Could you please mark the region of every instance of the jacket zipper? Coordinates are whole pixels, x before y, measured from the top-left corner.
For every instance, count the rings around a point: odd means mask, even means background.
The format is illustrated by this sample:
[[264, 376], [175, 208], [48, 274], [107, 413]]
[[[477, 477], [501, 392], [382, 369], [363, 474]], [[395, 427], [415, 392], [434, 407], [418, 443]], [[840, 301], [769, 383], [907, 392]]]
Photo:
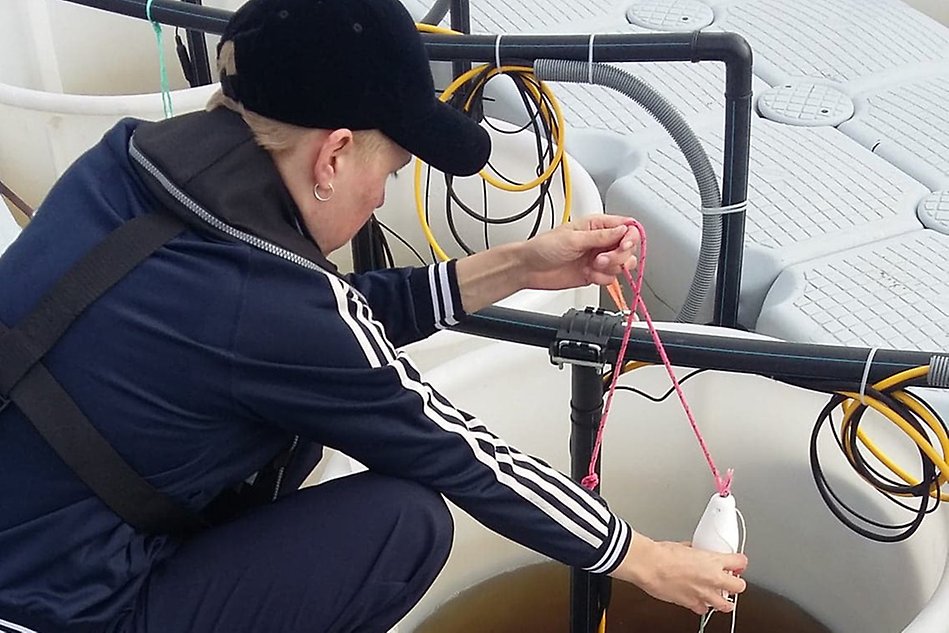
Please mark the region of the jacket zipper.
[[[129, 154], [138, 163], [153, 177], [157, 180], [168, 193], [183, 206], [203, 221], [216, 229], [221, 231], [254, 247], [282, 258], [305, 268], [322, 272], [327, 272], [321, 267], [309, 260], [279, 246], [231, 226], [204, 209], [171, 182], [135, 145], [133, 138], [129, 140]], [[279, 468], [271, 500], [276, 502], [285, 475], [287, 464]], [[291, 457], [299, 443], [300, 435], [295, 435], [289, 450]]]
[[320, 266], [305, 258], [279, 246], [231, 226], [204, 209], [171, 182], [135, 145], [134, 138], [129, 141], [129, 155], [161, 184], [163, 188], [183, 206], [210, 226], [230, 236], [240, 240], [254, 247], [282, 258], [305, 268], [331, 274]]
[[285, 473], [287, 467], [292, 459], [295, 450], [299, 441], [299, 435], [295, 435], [289, 450], [289, 456], [286, 464], [280, 467], [277, 476], [271, 500], [273, 502], [278, 499], [280, 489]]

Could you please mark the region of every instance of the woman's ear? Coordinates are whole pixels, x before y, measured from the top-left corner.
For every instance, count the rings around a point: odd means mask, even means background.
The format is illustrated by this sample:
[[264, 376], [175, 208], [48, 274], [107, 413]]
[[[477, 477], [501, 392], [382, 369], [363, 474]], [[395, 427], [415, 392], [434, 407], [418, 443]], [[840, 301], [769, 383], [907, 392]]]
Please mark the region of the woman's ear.
[[353, 131], [343, 128], [334, 130], [324, 136], [319, 136], [314, 139], [315, 146], [312, 154], [314, 162], [313, 167], [314, 184], [325, 186], [330, 185], [336, 177], [339, 166], [340, 160], [353, 149]]

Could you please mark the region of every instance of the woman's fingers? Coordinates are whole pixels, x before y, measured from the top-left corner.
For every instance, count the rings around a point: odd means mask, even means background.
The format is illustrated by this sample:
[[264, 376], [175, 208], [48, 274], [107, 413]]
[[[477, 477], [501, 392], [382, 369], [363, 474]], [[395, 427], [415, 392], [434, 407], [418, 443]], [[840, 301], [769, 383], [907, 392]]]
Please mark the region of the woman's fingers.
[[725, 559], [723, 562], [723, 567], [728, 571], [736, 573], [740, 573], [744, 572], [748, 564], [748, 558], [742, 553], [737, 553], [735, 554], [729, 554], [725, 555]]
[[632, 227], [633, 219], [628, 217], [606, 214], [588, 215], [576, 225], [582, 228], [594, 229], [601, 228], [610, 228], [620, 226], [627, 226]]
[[734, 608], [734, 603], [728, 600], [720, 593], [710, 592], [706, 597], [707, 606], [722, 613], [730, 613]]
[[730, 574], [726, 574], [722, 589], [730, 594], [735, 594], [743, 592], [747, 587], [746, 581], [739, 577]]

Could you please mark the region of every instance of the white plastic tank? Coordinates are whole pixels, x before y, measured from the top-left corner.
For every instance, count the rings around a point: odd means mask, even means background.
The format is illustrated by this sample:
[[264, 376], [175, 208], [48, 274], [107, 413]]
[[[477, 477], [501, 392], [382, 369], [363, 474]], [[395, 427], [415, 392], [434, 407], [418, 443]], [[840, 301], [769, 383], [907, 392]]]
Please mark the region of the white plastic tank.
[[[157, 43], [149, 22], [57, 0], [0, 0], [0, 178], [31, 206], [37, 207], [56, 178], [80, 155], [120, 119], [127, 116], [156, 120], [163, 117]], [[163, 49], [175, 114], [202, 109], [215, 87], [187, 88], [174, 48], [174, 28], [164, 26]], [[239, 0], [212, 0], [203, 4], [232, 10], [243, 3]], [[208, 37], [208, 49], [212, 56], [218, 38]]]
[[[735, 470], [733, 491], [747, 522], [748, 581], [792, 600], [835, 633], [944, 633], [949, 616], [949, 581], [942, 582], [949, 541], [949, 518], [943, 508], [928, 517], [915, 535], [899, 544], [879, 544], [853, 533], [830, 514], [815, 488], [808, 461], [808, 441], [815, 419], [829, 397], [756, 376], [706, 372], [683, 385], [718, 467]], [[691, 430], [674, 397], [656, 405], [628, 392], [616, 395], [605, 439], [602, 466], [603, 494], [613, 508], [637, 530], [662, 540], [688, 540], [712, 491], [711, 478]], [[455, 404], [479, 417], [491, 430], [515, 446], [568, 473], [570, 373], [551, 367], [545, 350], [495, 342], [428, 373], [427, 379]], [[400, 633], [410, 633], [441, 605], [465, 589], [501, 573], [542, 560], [540, 556], [492, 533], [453, 507], [456, 524], [454, 547], [446, 567], [426, 596], [400, 624]], [[845, 462], [829, 434], [820, 445], [823, 468], [837, 491], [880, 519], [892, 520], [891, 505], [873, 490]], [[662, 367], [646, 367], [623, 377], [620, 382], [659, 395], [669, 386]], [[872, 437], [899, 462], [913, 465], [913, 450], [893, 437], [878, 434], [886, 428], [874, 426]], [[662, 326], [709, 332], [704, 326]], [[737, 632], [742, 632], [740, 602]]]

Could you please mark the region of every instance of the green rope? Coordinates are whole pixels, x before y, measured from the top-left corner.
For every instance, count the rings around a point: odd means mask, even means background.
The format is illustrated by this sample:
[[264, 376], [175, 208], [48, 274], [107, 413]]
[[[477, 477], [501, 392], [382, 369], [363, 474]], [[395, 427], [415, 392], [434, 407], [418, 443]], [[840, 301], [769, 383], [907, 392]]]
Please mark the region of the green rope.
[[152, 25], [156, 38], [159, 61], [161, 93], [163, 107], [165, 118], [173, 117], [173, 109], [167, 71], [164, 56], [163, 37], [161, 25], [152, 18], [151, 11], [153, 0], [148, 0], [146, 4], [146, 17]]

